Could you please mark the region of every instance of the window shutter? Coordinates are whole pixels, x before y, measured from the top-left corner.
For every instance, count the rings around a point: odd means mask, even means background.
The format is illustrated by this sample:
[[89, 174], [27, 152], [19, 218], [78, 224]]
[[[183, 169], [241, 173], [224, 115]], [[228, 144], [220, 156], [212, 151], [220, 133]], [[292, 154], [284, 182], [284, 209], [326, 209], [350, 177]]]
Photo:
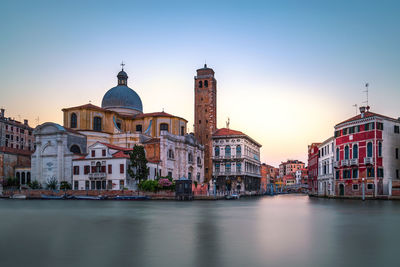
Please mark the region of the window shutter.
[[120, 173], [123, 174], [124, 172], [124, 164], [120, 164]]
[[101, 172], [104, 173], [106, 172], [106, 166], [101, 166]]
[[111, 174], [112, 174], [112, 166], [110, 163], [108, 166], [108, 173]]

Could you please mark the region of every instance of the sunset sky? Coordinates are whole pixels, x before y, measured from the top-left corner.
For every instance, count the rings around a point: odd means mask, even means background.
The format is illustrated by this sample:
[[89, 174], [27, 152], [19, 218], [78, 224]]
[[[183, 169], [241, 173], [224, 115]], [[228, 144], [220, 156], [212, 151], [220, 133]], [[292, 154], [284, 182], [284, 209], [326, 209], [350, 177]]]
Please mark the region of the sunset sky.
[[306, 161], [308, 143], [323, 141], [333, 135], [333, 125], [356, 114], [355, 104], [361, 105], [365, 100], [364, 83], [370, 83], [369, 103], [372, 111], [396, 118], [400, 116], [400, 1], [164, 1], [2, 1], [0, 7], [0, 105], [6, 109], [6, 116], [29, 119], [31, 126], [36, 126], [36, 117], [41, 122], [52, 121], [62, 124], [62, 108], [91, 103], [100, 106], [104, 93], [116, 84], [121, 60], [126, 63], [125, 69], [129, 76], [128, 85], [140, 95], [145, 112], [164, 111], [188, 119], [189, 130], [193, 131], [194, 101], [193, 77], [204, 62], [216, 72], [218, 108], [218, 127], [225, 127], [226, 119], [230, 118], [230, 128], [244, 132], [262, 144], [261, 161], [277, 166], [283, 160], [294, 158]]

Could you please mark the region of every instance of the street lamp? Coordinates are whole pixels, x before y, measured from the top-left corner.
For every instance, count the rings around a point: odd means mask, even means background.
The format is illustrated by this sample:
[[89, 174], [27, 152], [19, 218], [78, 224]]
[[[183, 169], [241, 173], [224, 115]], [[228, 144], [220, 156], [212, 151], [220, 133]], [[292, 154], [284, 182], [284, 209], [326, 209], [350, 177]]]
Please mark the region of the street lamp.
[[363, 176], [362, 181], [362, 200], [365, 201], [365, 179]]

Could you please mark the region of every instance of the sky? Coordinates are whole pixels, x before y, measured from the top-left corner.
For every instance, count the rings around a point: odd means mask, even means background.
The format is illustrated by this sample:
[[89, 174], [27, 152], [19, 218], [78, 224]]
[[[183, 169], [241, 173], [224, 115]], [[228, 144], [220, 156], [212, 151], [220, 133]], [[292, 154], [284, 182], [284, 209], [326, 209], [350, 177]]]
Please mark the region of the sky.
[[217, 82], [217, 128], [223, 128], [229, 116], [231, 129], [240, 130], [262, 144], [261, 161], [276, 166], [287, 158], [307, 161], [307, 145], [313, 142], [321, 142], [333, 135], [334, 125], [356, 114], [354, 104], [362, 105], [366, 98], [364, 91], [366, 82], [370, 83], [369, 100], [371, 111], [393, 117], [400, 117], [400, 1], [338, 1], [249, 1], [150, 1], [35, 1], [1, 0], [0, 7], [0, 106], [5, 108], [7, 116], [20, 120], [27, 118], [32, 126], [49, 121], [62, 124], [62, 108], [92, 103], [100, 106], [103, 95], [116, 84], [121, 61], [126, 62], [125, 69], [129, 76], [128, 85], [141, 96], [144, 112], [164, 111], [188, 119], [189, 130], [193, 131], [194, 105], [194, 75], [205, 64], [214, 69]]

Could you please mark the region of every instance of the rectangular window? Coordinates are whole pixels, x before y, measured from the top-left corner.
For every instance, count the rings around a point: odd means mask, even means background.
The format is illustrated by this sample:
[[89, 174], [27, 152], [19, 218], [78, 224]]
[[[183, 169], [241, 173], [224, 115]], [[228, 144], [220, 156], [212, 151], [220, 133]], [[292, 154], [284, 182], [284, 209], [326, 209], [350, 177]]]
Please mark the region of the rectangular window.
[[94, 157], [95, 157], [95, 150], [91, 150], [91, 156]]
[[136, 125], [136, 132], [140, 132], [141, 134], [142, 130], [142, 125]]
[[348, 128], [344, 128], [346, 129], [343, 129], [343, 135], [347, 135], [348, 131]]
[[370, 129], [369, 124], [368, 122], [367, 125], [366, 123], [364, 129], [365, 127], [365, 131], [369, 131], [370, 130], [369, 127]]
[[399, 157], [399, 152], [398, 154], [399, 150], [397, 147], [395, 150], [395, 156], [397, 160]]
[[395, 125], [394, 128], [394, 133], [399, 133], [400, 131], [399, 126]]
[[340, 131], [335, 131], [335, 138], [339, 137], [340, 135]]
[[73, 174], [75, 175], [79, 175], [79, 166], [74, 166], [73, 169]]
[[123, 189], [124, 187], [124, 180], [120, 180], [120, 189]]
[[108, 166], [108, 173], [111, 174], [112, 174], [112, 166], [110, 163]]
[[102, 156], [105, 157], [106, 155], [106, 150], [104, 148], [102, 151]]
[[84, 167], [84, 174], [87, 175], [90, 171], [90, 166], [86, 165]]
[[101, 166], [101, 172], [104, 173], [106, 172], [106, 166]]
[[359, 187], [358, 184], [353, 184], [353, 190], [357, 191], [358, 189], [359, 191]]
[[358, 177], [358, 169], [353, 169], [352, 173], [352, 177], [353, 179], [357, 179]]
[[89, 181], [85, 181], [85, 189], [88, 190], [89, 190]]
[[378, 168], [377, 171], [377, 175], [379, 178], [383, 178], [384, 174], [383, 168]]
[[124, 164], [120, 164], [120, 173], [123, 174], [124, 172]]
[[374, 188], [374, 184], [369, 183], [368, 185], [367, 183], [367, 188], [368, 190], [372, 190]]
[[79, 183], [78, 181], [74, 181], [74, 190], [78, 190], [79, 189], [79, 185], [78, 187]]
[[349, 130], [349, 134], [353, 134], [355, 130], [355, 129], [354, 125], [353, 127], [350, 127]]
[[399, 171], [400, 170], [396, 169], [396, 178], [399, 179]]
[[356, 128], [355, 129], [356, 133], [360, 132], [360, 125], [355, 126]]
[[94, 190], [96, 189], [95, 182], [96, 181], [91, 181], [91, 189]]
[[383, 123], [377, 122], [377, 129], [379, 130], [383, 130]]
[[374, 168], [367, 168], [367, 177], [374, 177]]

